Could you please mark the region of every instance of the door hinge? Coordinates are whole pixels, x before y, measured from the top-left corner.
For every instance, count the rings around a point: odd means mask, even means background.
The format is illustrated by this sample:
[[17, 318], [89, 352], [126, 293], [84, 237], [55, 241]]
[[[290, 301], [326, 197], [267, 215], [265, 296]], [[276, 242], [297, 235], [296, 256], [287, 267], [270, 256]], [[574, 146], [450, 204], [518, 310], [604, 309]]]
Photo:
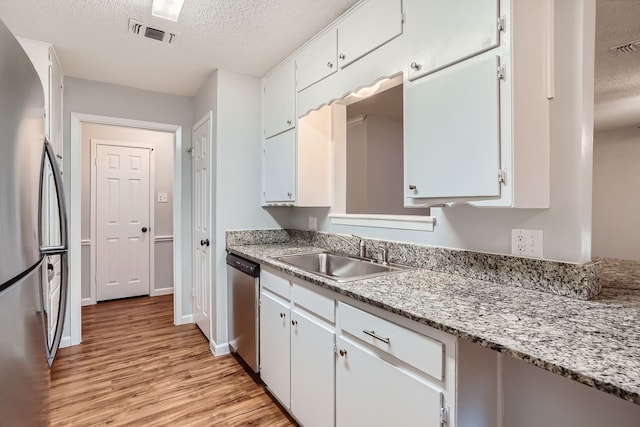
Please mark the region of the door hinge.
[[440, 410], [440, 421], [442, 425], [448, 425], [449, 421], [449, 408], [445, 406], [442, 406]]
[[498, 31], [502, 32], [506, 31], [506, 17], [504, 16], [500, 16], [497, 21], [497, 25]]
[[500, 169], [498, 173], [498, 182], [501, 184], [506, 184], [506, 172], [504, 169]]
[[506, 66], [504, 65], [499, 65], [497, 71], [497, 78], [500, 80], [505, 80], [506, 78]]

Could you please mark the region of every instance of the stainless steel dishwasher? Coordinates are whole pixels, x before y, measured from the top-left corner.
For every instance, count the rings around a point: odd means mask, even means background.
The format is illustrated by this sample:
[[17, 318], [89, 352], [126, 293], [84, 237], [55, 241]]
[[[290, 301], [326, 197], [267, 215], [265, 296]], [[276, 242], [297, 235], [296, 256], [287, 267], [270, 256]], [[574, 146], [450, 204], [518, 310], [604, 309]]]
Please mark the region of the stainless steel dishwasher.
[[230, 351], [237, 354], [256, 374], [259, 369], [259, 323], [258, 310], [259, 288], [260, 265], [236, 255], [230, 253], [226, 256], [228, 284], [228, 327]]

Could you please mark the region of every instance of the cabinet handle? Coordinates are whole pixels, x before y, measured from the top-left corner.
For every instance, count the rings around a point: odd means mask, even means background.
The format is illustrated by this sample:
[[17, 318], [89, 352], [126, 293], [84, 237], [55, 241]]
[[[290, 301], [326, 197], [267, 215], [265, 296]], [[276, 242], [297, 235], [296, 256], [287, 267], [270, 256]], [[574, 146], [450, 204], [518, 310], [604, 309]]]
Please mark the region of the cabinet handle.
[[341, 349], [339, 351], [339, 355], [343, 357], [347, 355], [347, 350]]
[[339, 55], [339, 59], [341, 60], [345, 60], [346, 58], [345, 54], [341, 53]]
[[329, 61], [327, 64], [328, 69], [329, 68], [333, 68], [333, 63]]
[[284, 313], [279, 313], [280, 317], [281, 318], [285, 318], [286, 316], [286, 314]]
[[390, 338], [384, 338], [376, 334], [375, 331], [371, 330], [372, 331], [364, 330], [363, 329], [363, 333], [383, 342], [387, 344], [391, 343], [390, 342]]
[[409, 190], [416, 190], [417, 186], [416, 188], [416, 185], [410, 184], [409, 186]]
[[295, 326], [298, 324], [298, 321], [296, 320], [292, 320], [291, 323], [294, 327]]
[[293, 193], [289, 192], [288, 191], [287, 195], [291, 200], [292, 195], [292, 194]]
[[287, 120], [287, 124], [290, 125], [292, 124], [292, 121], [291, 120]]
[[410, 65], [411, 69], [415, 70], [416, 71], [420, 70], [422, 66], [416, 62], [412, 62]]

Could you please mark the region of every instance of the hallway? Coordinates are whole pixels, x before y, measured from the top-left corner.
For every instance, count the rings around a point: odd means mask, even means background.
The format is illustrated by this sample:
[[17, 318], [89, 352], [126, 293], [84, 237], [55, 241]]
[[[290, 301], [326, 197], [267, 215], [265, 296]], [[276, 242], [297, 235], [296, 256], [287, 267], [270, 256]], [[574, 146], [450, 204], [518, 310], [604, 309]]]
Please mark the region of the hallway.
[[153, 297], [143, 297], [105, 302], [97, 305], [83, 307], [83, 343], [78, 346], [60, 349], [52, 370], [50, 416], [52, 426], [128, 425], [133, 426], [204, 426], [221, 425], [290, 426], [295, 425], [272, 400], [261, 385], [252, 379], [231, 355], [214, 358], [201, 332], [193, 325], [174, 326], [172, 315], [173, 295]]

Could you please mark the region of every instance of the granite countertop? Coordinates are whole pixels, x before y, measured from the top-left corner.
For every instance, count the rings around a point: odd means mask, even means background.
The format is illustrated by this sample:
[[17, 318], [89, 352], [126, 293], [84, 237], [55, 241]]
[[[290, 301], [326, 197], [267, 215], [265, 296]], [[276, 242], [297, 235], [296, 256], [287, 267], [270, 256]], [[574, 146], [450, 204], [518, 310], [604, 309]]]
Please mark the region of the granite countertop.
[[603, 260], [602, 293], [590, 301], [581, 300], [424, 269], [417, 269], [369, 279], [340, 283], [273, 260], [272, 256], [325, 250], [317, 247], [304, 246], [299, 243], [279, 243], [275, 244], [233, 245], [227, 247], [228, 251], [311, 282], [328, 289], [430, 326], [524, 361], [640, 405], [640, 263], [614, 260]]

